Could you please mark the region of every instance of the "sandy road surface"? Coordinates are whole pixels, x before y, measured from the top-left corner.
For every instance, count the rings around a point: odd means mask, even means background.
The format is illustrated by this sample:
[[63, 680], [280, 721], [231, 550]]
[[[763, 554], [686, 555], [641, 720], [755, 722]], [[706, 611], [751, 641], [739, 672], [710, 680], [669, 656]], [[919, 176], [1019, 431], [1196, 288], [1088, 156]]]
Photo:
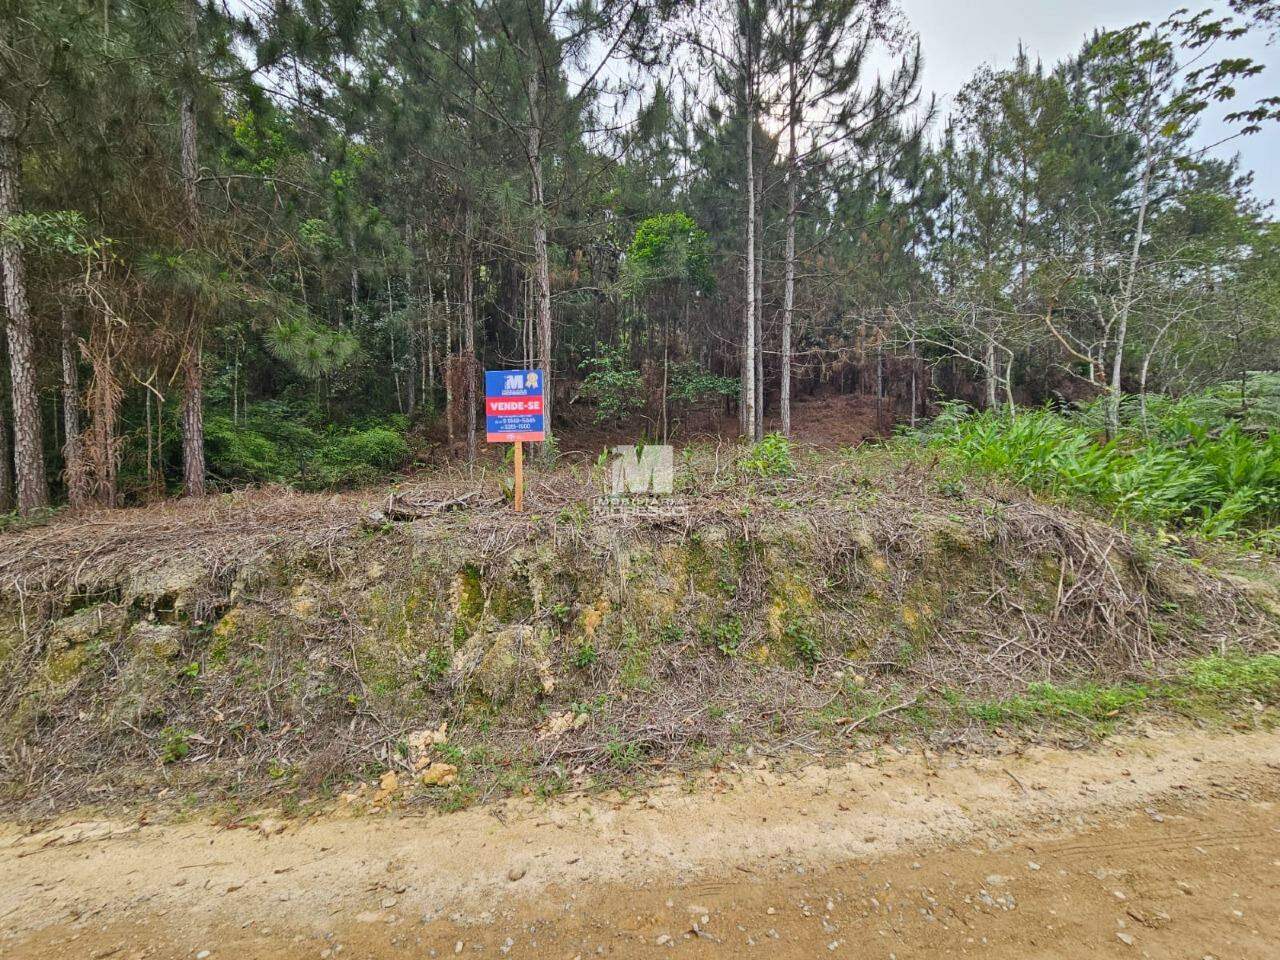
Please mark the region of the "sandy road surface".
[[222, 958], [615, 957], [1074, 957], [1278, 958], [1280, 949], [1280, 734], [1199, 735], [1158, 733], [1083, 752], [1038, 750], [1002, 757], [865, 756], [846, 766], [784, 774], [753, 768], [670, 785], [640, 799], [574, 798], [543, 805], [521, 802], [449, 815], [324, 817], [268, 838], [252, 830], [222, 830], [200, 822], [141, 827], [109, 822], [69, 824], [33, 834], [14, 826], [0, 830], [0, 958]]

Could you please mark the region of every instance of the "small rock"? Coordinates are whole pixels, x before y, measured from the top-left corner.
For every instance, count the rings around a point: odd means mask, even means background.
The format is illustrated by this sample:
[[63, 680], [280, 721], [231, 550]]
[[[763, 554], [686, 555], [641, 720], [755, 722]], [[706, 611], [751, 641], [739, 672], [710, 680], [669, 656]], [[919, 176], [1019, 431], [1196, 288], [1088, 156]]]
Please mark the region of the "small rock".
[[380, 778], [378, 787], [372, 797], [372, 802], [376, 804], [383, 802], [392, 796], [399, 788], [399, 779], [398, 775], [393, 769], [384, 773]]
[[211, 955], [211, 951], [206, 949], [199, 952], [195, 955], [195, 960], [207, 960]]
[[382, 899], [381, 904], [382, 908], [389, 909], [395, 907], [398, 901], [395, 897], [387, 897]]
[[455, 943], [454, 950], [455, 955], [462, 953], [464, 948], [464, 941], [460, 940]]
[[1128, 946], [1132, 946], [1134, 942], [1133, 936], [1120, 930], [1116, 935], [1118, 940]]
[[514, 882], [518, 881], [526, 875], [526, 867], [522, 865], [512, 867], [508, 872], [507, 876], [509, 881]]
[[656, 938], [655, 943], [660, 946], [664, 946], [670, 944], [672, 941], [672, 937], [668, 934], [663, 933]]
[[454, 765], [440, 761], [431, 763], [420, 775], [420, 782], [425, 786], [449, 786], [457, 780], [458, 768]]

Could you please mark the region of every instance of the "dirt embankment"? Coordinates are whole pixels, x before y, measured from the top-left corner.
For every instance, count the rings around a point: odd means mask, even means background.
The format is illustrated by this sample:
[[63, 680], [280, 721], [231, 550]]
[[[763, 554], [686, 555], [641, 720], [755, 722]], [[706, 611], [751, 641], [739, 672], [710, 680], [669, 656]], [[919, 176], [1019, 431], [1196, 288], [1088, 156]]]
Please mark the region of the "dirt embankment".
[[40, 960], [98, 957], [141, 958], [532, 957], [914, 957], [1085, 957], [1272, 958], [1280, 952], [1280, 741], [1275, 732], [1221, 737], [1153, 732], [1088, 753], [1038, 749], [981, 759], [868, 753], [845, 766], [779, 773], [760, 765], [683, 781], [644, 795], [513, 802], [453, 814], [318, 819], [284, 828], [224, 830], [197, 820], [156, 826], [112, 822], [66, 823], [36, 832], [10, 826], [0, 836], [0, 957]]
[[[1157, 679], [1188, 656], [1276, 649], [1280, 599], [1269, 568], [1250, 578], [1194, 561], [1090, 518], [1001, 490], [938, 475], [933, 464], [884, 456], [797, 454], [795, 477], [761, 477], [737, 462], [729, 448], [694, 451], [680, 467], [675, 503], [654, 512], [603, 509], [588, 471], [532, 475], [526, 516], [513, 515], [489, 478], [438, 477], [402, 491], [390, 510], [385, 491], [330, 498], [265, 491], [191, 504], [63, 518], [46, 527], [0, 536], [0, 804], [37, 818], [87, 802], [192, 798], [238, 806], [329, 797], [390, 771], [420, 788], [417, 803], [455, 807], [511, 794], [623, 781], [667, 763], [693, 769], [737, 756], [750, 745], [842, 753], [857, 735], [923, 735], [935, 744], [977, 743], [992, 733], [980, 707], [1045, 680], [1063, 684]], [[414, 746], [447, 723], [447, 742]], [[437, 763], [434, 783], [420, 783], [423, 762]]]

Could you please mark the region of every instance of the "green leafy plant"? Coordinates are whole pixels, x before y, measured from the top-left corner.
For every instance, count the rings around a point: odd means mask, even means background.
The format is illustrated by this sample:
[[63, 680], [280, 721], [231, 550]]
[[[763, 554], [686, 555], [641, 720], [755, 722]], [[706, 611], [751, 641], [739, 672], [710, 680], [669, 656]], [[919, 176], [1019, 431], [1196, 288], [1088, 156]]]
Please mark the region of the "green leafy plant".
[[574, 652], [572, 661], [574, 666], [579, 669], [586, 669], [594, 665], [598, 660], [598, 653], [593, 643], [589, 641], [584, 641], [576, 646]]
[[190, 740], [193, 735], [191, 731], [185, 728], [166, 726], [161, 733], [161, 759], [164, 764], [171, 764], [185, 759], [190, 753]]
[[734, 398], [738, 396], [740, 386], [737, 379], [713, 374], [693, 362], [685, 362], [673, 366], [670, 378], [669, 395], [673, 401], [691, 404], [713, 399]]
[[710, 630], [709, 637], [711, 643], [723, 654], [730, 657], [736, 657], [739, 653], [743, 637], [743, 629], [740, 620], [736, 617], [730, 617], [719, 622]]
[[757, 442], [741, 456], [738, 462], [741, 469], [761, 477], [783, 477], [793, 475], [795, 469], [791, 454], [790, 444], [786, 437], [779, 433], [770, 433]]
[[226, 481], [289, 483], [308, 489], [336, 488], [374, 481], [405, 465], [411, 453], [404, 433], [407, 427], [402, 418], [390, 417], [374, 423], [322, 432], [306, 425], [303, 416], [283, 404], [257, 404], [238, 424], [222, 414], [211, 414], [206, 420], [206, 449], [212, 474]]
[[811, 624], [804, 621], [797, 620], [788, 623], [784, 631], [784, 637], [801, 663], [811, 667], [818, 662], [821, 657], [821, 643], [815, 635]]
[[1204, 397], [1164, 405], [1149, 413], [1146, 425], [1128, 416], [1119, 435], [1108, 441], [1099, 431], [1100, 413], [1095, 406], [1074, 417], [1043, 410], [957, 416], [951, 411], [934, 422], [924, 434], [927, 443], [957, 458], [968, 467], [995, 474], [1049, 495], [1091, 500], [1109, 509], [1114, 515], [1193, 529], [1207, 537], [1222, 537], [1267, 527], [1280, 519], [1280, 432], [1246, 428], [1234, 420], [1201, 419], [1191, 411], [1203, 410]]
[[596, 356], [583, 361], [581, 368], [586, 374], [579, 395], [594, 402], [596, 422], [620, 422], [642, 406], [644, 399], [644, 386], [640, 371], [629, 366], [622, 349], [601, 344], [597, 348]]

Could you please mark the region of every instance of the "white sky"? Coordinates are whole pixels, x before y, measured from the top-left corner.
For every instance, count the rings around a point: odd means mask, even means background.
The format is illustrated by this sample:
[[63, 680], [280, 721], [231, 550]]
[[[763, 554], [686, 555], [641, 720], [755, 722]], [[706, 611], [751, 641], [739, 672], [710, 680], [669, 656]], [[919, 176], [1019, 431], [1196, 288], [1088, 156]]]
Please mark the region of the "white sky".
[[[1181, 5], [1196, 9], [1214, 4], [1190, 0], [998, 0], [898, 0], [912, 26], [920, 35], [924, 60], [923, 91], [938, 93], [940, 113], [946, 114], [951, 98], [983, 62], [1003, 67], [1012, 61], [1020, 40], [1029, 53], [1050, 65], [1075, 52], [1095, 28], [1112, 29], [1145, 20], [1160, 22]], [[1280, 124], [1272, 124], [1268, 129], [1248, 137], [1239, 137], [1213, 151], [1218, 156], [1241, 155], [1242, 167], [1255, 172], [1254, 192], [1264, 200], [1280, 200], [1280, 168], [1275, 161], [1280, 149]], [[1247, 55], [1267, 65], [1262, 74], [1241, 86], [1236, 110], [1264, 96], [1280, 93], [1280, 42], [1270, 46], [1251, 40], [1218, 48], [1234, 55]], [[1205, 145], [1229, 136], [1230, 130], [1220, 119], [1229, 109], [1222, 104], [1211, 107], [1198, 135]]]

